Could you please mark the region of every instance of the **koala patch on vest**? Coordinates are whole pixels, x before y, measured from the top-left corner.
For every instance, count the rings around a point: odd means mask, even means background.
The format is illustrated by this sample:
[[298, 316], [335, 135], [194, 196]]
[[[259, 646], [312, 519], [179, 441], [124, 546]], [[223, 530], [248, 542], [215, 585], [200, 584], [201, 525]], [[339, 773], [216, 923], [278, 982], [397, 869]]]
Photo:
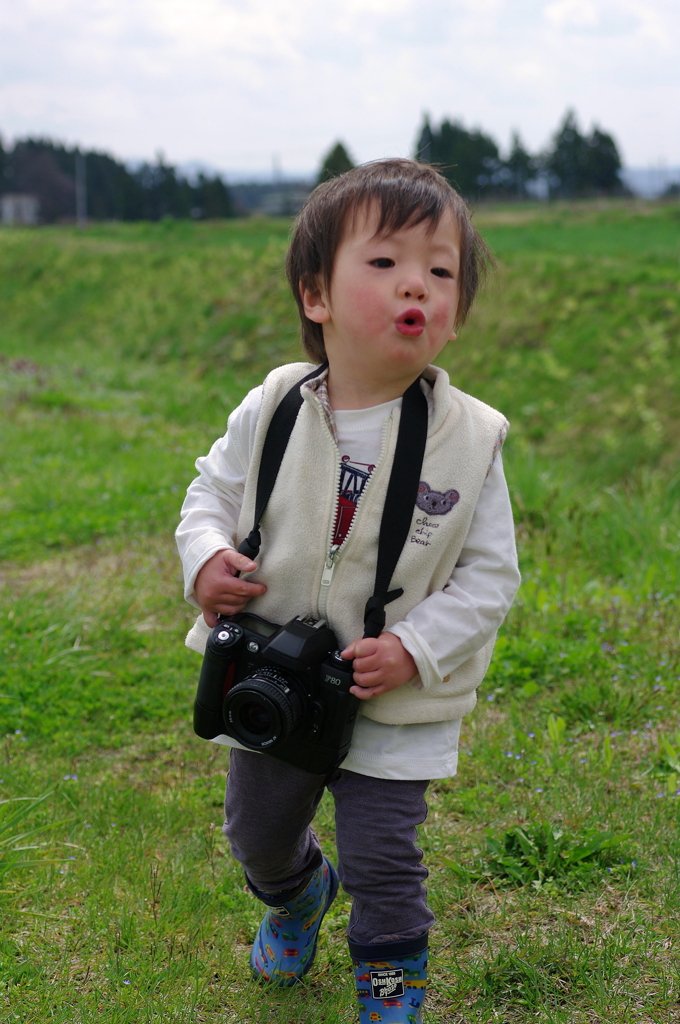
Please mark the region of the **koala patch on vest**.
[[429, 515], [444, 515], [451, 511], [451, 510], [459, 500], [460, 496], [458, 491], [451, 489], [445, 492], [441, 492], [431, 489], [427, 482], [421, 481], [418, 488], [418, 494], [416, 502], [418, 508]]

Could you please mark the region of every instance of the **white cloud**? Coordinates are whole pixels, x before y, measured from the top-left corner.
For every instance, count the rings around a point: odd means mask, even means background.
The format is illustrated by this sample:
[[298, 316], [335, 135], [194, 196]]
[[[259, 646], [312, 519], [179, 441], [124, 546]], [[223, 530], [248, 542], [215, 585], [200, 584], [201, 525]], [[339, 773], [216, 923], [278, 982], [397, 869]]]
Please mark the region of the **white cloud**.
[[410, 151], [424, 110], [436, 118], [455, 115], [484, 128], [505, 144], [512, 128], [518, 128], [532, 149], [544, 145], [568, 106], [576, 107], [585, 125], [596, 119], [617, 136], [630, 162], [643, 163], [662, 154], [671, 162], [680, 162], [680, 6], [674, 0], [410, 0], [276, 0], [0, 0], [0, 129], [7, 134], [49, 133], [130, 156], [151, 157], [159, 147], [173, 160], [202, 159], [227, 168], [267, 168], [276, 152], [287, 169], [314, 168], [322, 151], [340, 136], [360, 159]]
[[544, 14], [549, 23], [560, 29], [571, 28], [595, 27], [599, 20], [598, 4], [593, 0], [558, 0], [549, 4], [544, 10]]

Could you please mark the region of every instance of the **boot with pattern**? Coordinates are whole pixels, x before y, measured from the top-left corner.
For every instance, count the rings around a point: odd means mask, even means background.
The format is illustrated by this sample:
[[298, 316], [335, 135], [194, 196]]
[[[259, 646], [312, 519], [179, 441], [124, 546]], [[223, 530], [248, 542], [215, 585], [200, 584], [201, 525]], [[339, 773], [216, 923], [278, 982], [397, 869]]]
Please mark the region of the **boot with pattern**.
[[335, 898], [338, 888], [338, 876], [329, 861], [324, 856], [323, 863], [299, 890], [274, 896], [260, 892], [248, 881], [251, 890], [269, 908], [260, 925], [250, 957], [250, 965], [254, 976], [281, 986], [290, 986], [298, 983], [312, 965], [316, 952], [318, 933], [323, 917]]
[[359, 1024], [422, 1024], [422, 1005], [426, 994], [428, 954], [427, 949], [428, 934], [424, 934], [414, 939], [381, 944], [358, 944], [349, 939], [349, 947], [353, 962], [359, 1009]]

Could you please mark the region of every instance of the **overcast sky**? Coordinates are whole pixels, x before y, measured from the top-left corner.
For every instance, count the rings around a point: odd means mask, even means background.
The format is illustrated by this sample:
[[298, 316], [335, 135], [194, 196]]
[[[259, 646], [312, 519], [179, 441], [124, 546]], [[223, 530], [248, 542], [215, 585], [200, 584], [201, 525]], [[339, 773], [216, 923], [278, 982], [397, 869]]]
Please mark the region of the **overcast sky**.
[[171, 162], [199, 161], [234, 172], [270, 170], [275, 156], [286, 172], [315, 170], [322, 153], [340, 137], [358, 161], [390, 155], [411, 155], [424, 110], [436, 121], [447, 115], [487, 130], [505, 149], [512, 129], [517, 128], [531, 151], [544, 147], [568, 106], [574, 106], [584, 129], [594, 121], [616, 136], [626, 165], [680, 164], [680, 0], [206, 0], [0, 0], [0, 130], [5, 140], [36, 133], [109, 151], [123, 158], [152, 158], [160, 149]]

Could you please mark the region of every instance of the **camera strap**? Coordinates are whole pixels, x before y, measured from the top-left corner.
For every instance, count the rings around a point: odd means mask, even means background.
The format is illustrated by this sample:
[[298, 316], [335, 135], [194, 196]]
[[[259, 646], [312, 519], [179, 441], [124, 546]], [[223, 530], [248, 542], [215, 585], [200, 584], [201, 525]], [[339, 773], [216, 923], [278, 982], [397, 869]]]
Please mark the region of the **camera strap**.
[[427, 437], [428, 421], [428, 404], [418, 379], [404, 392], [396, 446], [380, 526], [374, 593], [366, 603], [364, 615], [364, 637], [378, 637], [384, 628], [386, 619], [385, 606], [403, 595], [403, 587], [388, 591], [391, 579], [408, 536], [416, 503]]
[[[364, 615], [364, 637], [378, 637], [386, 623], [385, 606], [403, 594], [403, 588], [387, 590], [408, 535], [417, 498], [428, 427], [428, 405], [419, 378], [404, 392], [395, 452], [380, 527], [374, 592], [366, 603]], [[302, 403], [301, 385], [322, 373], [328, 367], [326, 362], [299, 381], [288, 391], [277, 407], [270, 422], [264, 442], [256, 489], [254, 528], [238, 547], [239, 552], [252, 559], [257, 557], [261, 544], [259, 525], [274, 487], [283, 458]]]
[[263, 446], [256, 489], [254, 525], [249, 535], [239, 544], [238, 551], [253, 560], [257, 557], [261, 544], [259, 525], [276, 482], [280, 467], [303, 400], [301, 386], [327, 369], [329, 363], [324, 363], [299, 381], [287, 392], [275, 410], [269, 425]]

